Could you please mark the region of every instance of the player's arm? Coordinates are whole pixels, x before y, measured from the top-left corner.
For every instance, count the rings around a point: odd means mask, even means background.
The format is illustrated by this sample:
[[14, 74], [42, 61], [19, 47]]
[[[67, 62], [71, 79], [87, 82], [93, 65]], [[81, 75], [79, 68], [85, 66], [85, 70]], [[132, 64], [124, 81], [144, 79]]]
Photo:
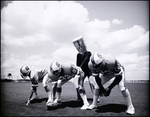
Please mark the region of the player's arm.
[[75, 76], [73, 77], [77, 80], [78, 84], [77, 82], [78, 86], [75, 87], [79, 87], [79, 91], [81, 92], [84, 91], [83, 85], [84, 83], [85, 75], [81, 68], [77, 66], [74, 66], [73, 70], [74, 68], [74, 71], [77, 71], [75, 72], [74, 73]]
[[95, 80], [99, 87], [99, 95], [102, 96], [103, 96], [104, 92], [105, 94], [105, 89], [101, 83], [101, 78], [100, 78], [98, 73], [92, 73], [92, 76], [96, 77], [95, 78]]
[[78, 68], [78, 73], [77, 71], [76, 77], [79, 77], [79, 85], [83, 86], [85, 77], [85, 75], [81, 68]]
[[[54, 99], [56, 91], [57, 82], [52, 81], [49, 77], [48, 74], [46, 74], [43, 79], [42, 83], [44, 88], [48, 95], [48, 99], [47, 104], [50, 102], [54, 101]], [[51, 92], [50, 88], [48, 84], [50, 81], [52, 84], [52, 90]]]
[[[33, 90], [35, 90], [32, 86], [31, 88], [28, 100], [27, 101], [26, 105], [29, 105], [32, 99], [33, 94], [35, 91]], [[36, 87], [35, 86], [35, 88], [36, 88]]]
[[106, 88], [106, 92], [104, 94], [105, 96], [109, 96], [111, 92], [111, 91], [118, 83], [119, 85], [119, 81], [120, 82], [122, 78], [122, 74], [124, 71], [123, 66], [119, 65], [114, 69], [115, 80], [114, 78], [113, 82]]
[[50, 79], [49, 80], [48, 74], [46, 74], [43, 79], [42, 83], [44, 88], [46, 92], [49, 92], [50, 90], [48, 83]]
[[26, 104], [27, 105], [29, 105], [31, 101], [32, 100], [34, 99], [32, 97], [33, 95], [34, 92], [35, 94], [38, 98], [37, 89], [38, 83], [36, 81], [34, 77], [31, 79], [31, 84], [32, 84], [29, 96], [28, 100]]
[[81, 68], [86, 64], [88, 64], [91, 54], [92, 53], [88, 52], [85, 57], [80, 66]]

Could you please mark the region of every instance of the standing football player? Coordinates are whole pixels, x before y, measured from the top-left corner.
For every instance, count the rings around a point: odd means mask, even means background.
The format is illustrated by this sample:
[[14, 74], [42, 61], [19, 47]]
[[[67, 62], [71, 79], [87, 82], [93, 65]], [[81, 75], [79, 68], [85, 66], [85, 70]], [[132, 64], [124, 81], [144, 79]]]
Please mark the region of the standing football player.
[[[47, 101], [47, 106], [56, 105], [60, 102], [61, 102], [61, 95], [62, 89], [62, 85], [69, 81], [70, 79], [74, 78], [76, 79], [74, 83], [74, 84], [76, 88], [81, 87], [79, 86], [83, 84], [80, 84], [80, 80], [78, 79], [83, 79], [83, 77], [85, 77], [84, 73], [80, 67], [76, 66], [75, 66], [72, 64], [60, 64], [59, 62], [55, 61], [53, 61], [50, 66], [50, 72], [47, 78], [45, 77], [43, 81], [43, 83], [43, 84], [47, 84], [45, 83], [44, 82], [46, 82], [46, 78], [47, 80], [50, 79], [52, 81], [57, 81], [56, 95], [56, 99], [53, 101], [54, 97], [53, 99], [51, 95], [48, 102]], [[82, 86], [83, 88], [79, 93], [83, 101], [83, 105], [84, 104], [81, 108], [82, 109], [86, 109], [89, 105], [88, 100], [87, 102], [87, 98], [86, 96], [84, 87]]]
[[[80, 67], [83, 71], [85, 73], [85, 77], [84, 78], [88, 77], [88, 79], [90, 75], [91, 77], [91, 72], [89, 68], [88, 67], [88, 63], [90, 59], [91, 53], [89, 50], [88, 52], [84, 41], [82, 36], [79, 37], [74, 39], [73, 42], [74, 45], [79, 53], [77, 55], [76, 65]], [[78, 100], [81, 100], [81, 98], [79, 94], [79, 90], [77, 87], [76, 92], [77, 90], [77, 96]], [[90, 87], [93, 94], [94, 87], [89, 81], [89, 83]], [[83, 81], [82, 84], [83, 85], [84, 80], [81, 81]]]
[[[31, 84], [31, 89], [29, 97], [27, 101], [26, 105], [29, 105], [31, 100], [39, 98], [38, 93], [37, 95], [37, 90], [38, 84], [40, 81], [41, 83], [43, 79], [46, 74], [48, 74], [48, 71], [44, 69], [43, 70], [39, 70], [32, 66], [31, 68], [29, 65], [23, 65], [20, 69], [20, 74], [23, 79], [27, 79], [25, 78], [29, 77], [31, 81], [32, 86]], [[34, 99], [33, 95], [34, 93], [36, 97]]]
[[[97, 102], [99, 94], [100, 92], [100, 95], [109, 96], [112, 89], [117, 85], [118, 85], [122, 93], [122, 94], [125, 99], [127, 103], [127, 108], [126, 113], [129, 114], [133, 114], [135, 113], [135, 109], [132, 103], [131, 97], [128, 89], [125, 86], [125, 82], [124, 84], [125, 78], [125, 70], [123, 66], [113, 57], [111, 56], [107, 57], [103, 57], [98, 53], [94, 53], [91, 57], [88, 65], [92, 73], [92, 76], [89, 78], [93, 79], [93, 81], [95, 85], [95, 91], [93, 96], [93, 100], [92, 104], [88, 107], [88, 109], [92, 109], [97, 107]], [[103, 85], [111, 79], [113, 78], [114, 76], [115, 78], [111, 84], [105, 89], [104, 89]]]

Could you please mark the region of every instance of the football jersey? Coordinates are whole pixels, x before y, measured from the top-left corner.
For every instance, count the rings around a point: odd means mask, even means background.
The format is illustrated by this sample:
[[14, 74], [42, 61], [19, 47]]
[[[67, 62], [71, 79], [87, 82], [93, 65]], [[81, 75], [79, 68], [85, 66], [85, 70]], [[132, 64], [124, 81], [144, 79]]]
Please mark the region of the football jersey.
[[64, 64], [66, 65], [62, 65], [63, 71], [62, 69], [61, 76], [65, 76], [63, 77], [68, 76], [74, 77], [75, 75], [80, 73], [81, 72], [82, 72], [81, 68], [72, 64]]
[[60, 80], [58, 79], [62, 76], [66, 78], [69, 76], [71, 78], [73, 78], [76, 74], [80, 74], [82, 71], [80, 67], [76, 66], [73, 65], [73, 64], [67, 63], [69, 64], [62, 64], [62, 68], [61, 72], [58, 76], [54, 76], [51, 72], [48, 73], [48, 77], [52, 80], [50, 81], [55, 81]]
[[38, 82], [42, 82], [42, 81], [44, 77], [48, 72], [46, 69], [40, 70], [38, 70], [34, 68], [35, 69], [31, 70], [31, 83], [34, 85], [38, 84]]
[[86, 76], [90, 76], [91, 74], [91, 72], [88, 66], [88, 63], [90, 59], [91, 53], [92, 52], [87, 51], [83, 54], [78, 53], [77, 56], [77, 63], [76, 61], [77, 66], [79, 66], [84, 72]]
[[[58, 80], [60, 76], [60, 74], [56, 76], [55, 76], [50, 72], [48, 72], [48, 77], [51, 81], [51, 82], [55, 81], [59, 81]], [[48, 79], [47, 78], [47, 80], [48, 80]]]

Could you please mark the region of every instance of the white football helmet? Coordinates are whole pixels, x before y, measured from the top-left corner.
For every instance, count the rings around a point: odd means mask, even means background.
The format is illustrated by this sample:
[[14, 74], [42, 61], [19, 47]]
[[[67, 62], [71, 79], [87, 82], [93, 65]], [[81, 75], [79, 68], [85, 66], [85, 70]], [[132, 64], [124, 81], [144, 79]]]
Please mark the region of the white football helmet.
[[98, 53], [94, 53], [91, 57], [91, 63], [95, 66], [99, 65], [102, 61], [103, 59], [102, 60], [102, 55], [101, 55]]
[[55, 76], [56, 76], [60, 75], [61, 71], [62, 68], [60, 63], [56, 61], [53, 61], [50, 66], [50, 72]]
[[30, 67], [27, 65], [25, 65], [21, 67], [20, 70], [20, 75], [24, 78], [30, 75], [31, 71]]

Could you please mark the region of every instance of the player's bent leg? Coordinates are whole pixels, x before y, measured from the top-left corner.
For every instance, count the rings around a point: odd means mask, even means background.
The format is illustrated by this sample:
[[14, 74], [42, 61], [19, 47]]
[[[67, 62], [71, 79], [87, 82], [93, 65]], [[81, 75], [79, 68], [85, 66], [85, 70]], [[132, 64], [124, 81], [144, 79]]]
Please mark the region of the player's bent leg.
[[[89, 76], [88, 79], [89, 79], [89, 83], [91, 88], [92, 93], [94, 96], [95, 87], [96, 86], [94, 86], [96, 82], [94, 77], [93, 76]], [[100, 98], [98, 98], [97, 102], [99, 103], [100, 102]]]
[[82, 92], [81, 94], [80, 92], [80, 95], [83, 101], [83, 106], [80, 108], [83, 110], [87, 109], [88, 105], [89, 107], [89, 102], [88, 102], [86, 94]]
[[61, 86], [67, 82], [69, 80], [65, 79], [61, 79], [63, 80], [58, 80], [57, 84], [56, 93], [56, 100], [55, 98], [54, 102], [59, 102], [61, 99], [61, 94], [62, 90]]
[[79, 93], [79, 77], [78, 78], [77, 74], [73, 80], [73, 83], [76, 89], [77, 96], [77, 100], [81, 101], [82, 99]]
[[125, 76], [124, 71], [122, 77], [122, 78], [118, 85], [121, 91], [123, 96], [125, 99], [127, 103], [128, 109], [127, 107], [126, 113], [129, 114], [134, 114], [135, 113], [135, 109], [133, 105], [132, 101], [129, 90], [125, 87], [124, 80], [125, 82]]
[[57, 87], [56, 91], [57, 95], [56, 100], [55, 98], [54, 103], [58, 103], [61, 102], [61, 96], [62, 88], [61, 87]]
[[89, 78], [90, 83], [94, 86], [93, 98], [93, 102], [92, 103], [87, 109], [91, 109], [89, 110], [96, 108], [97, 108], [97, 104], [99, 97], [99, 87], [95, 79], [95, 77], [91, 76]]
[[79, 92], [79, 88], [76, 88], [77, 96], [77, 100], [81, 101], [82, 99]]
[[89, 83], [92, 94], [94, 93], [94, 85], [93, 85], [91, 76], [88, 76]]
[[127, 108], [126, 113], [129, 114], [134, 114], [135, 113], [135, 109], [132, 103], [131, 97], [128, 89], [124, 88], [126, 89], [122, 91], [122, 94], [125, 99], [127, 103]]
[[83, 88], [82, 92], [79, 91], [79, 93], [83, 101], [83, 106], [80, 108], [83, 110], [87, 109], [88, 105], [89, 107], [89, 103], [87, 99], [87, 98], [84, 87]]
[[92, 104], [86, 109], [90, 109], [89, 110], [97, 108], [97, 103], [99, 96], [99, 89], [95, 89], [94, 91], [93, 100]]

